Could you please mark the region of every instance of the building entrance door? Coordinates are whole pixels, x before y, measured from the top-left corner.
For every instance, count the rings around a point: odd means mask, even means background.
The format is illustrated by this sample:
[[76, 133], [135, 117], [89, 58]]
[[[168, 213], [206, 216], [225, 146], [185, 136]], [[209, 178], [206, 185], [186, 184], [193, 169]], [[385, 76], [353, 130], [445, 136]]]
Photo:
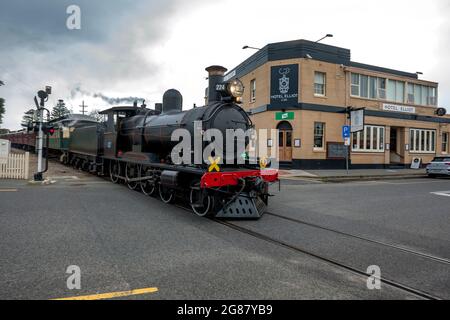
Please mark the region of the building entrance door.
[[404, 154], [402, 146], [403, 136], [402, 128], [392, 127], [390, 129], [390, 142], [389, 140], [390, 148], [390, 163], [393, 164], [402, 164], [404, 159]]
[[277, 129], [279, 130], [278, 146], [279, 148], [279, 161], [282, 162], [292, 162], [292, 127], [290, 123], [285, 121], [278, 123]]

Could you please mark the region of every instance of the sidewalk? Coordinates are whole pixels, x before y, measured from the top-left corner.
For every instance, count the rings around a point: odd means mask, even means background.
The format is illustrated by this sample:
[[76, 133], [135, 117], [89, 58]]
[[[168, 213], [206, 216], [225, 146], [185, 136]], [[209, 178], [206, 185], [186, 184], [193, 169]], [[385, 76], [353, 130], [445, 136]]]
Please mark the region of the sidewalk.
[[348, 172], [345, 170], [279, 170], [281, 180], [282, 179], [308, 179], [333, 182], [336, 181], [370, 180], [393, 179], [398, 179], [417, 178], [426, 177], [426, 169], [421, 169], [417, 170], [411, 169], [353, 169]]

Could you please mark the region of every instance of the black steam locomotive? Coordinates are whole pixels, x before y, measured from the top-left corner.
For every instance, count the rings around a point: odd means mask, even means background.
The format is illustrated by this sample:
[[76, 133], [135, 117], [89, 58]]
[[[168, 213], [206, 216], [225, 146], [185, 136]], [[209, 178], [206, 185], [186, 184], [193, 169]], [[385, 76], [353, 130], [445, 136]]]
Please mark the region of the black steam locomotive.
[[[194, 138], [196, 130], [204, 132], [210, 129], [220, 130], [225, 138], [227, 129], [240, 129], [245, 131], [253, 126], [247, 113], [237, 104], [242, 97], [243, 89], [242, 83], [236, 79], [223, 83], [223, 77], [226, 69], [219, 66], [213, 66], [206, 69], [209, 74], [208, 103], [204, 106], [182, 112], [182, 96], [178, 91], [171, 89], [164, 94], [162, 104], [157, 104], [154, 109], [148, 109], [145, 105], [137, 106], [114, 107], [102, 112], [106, 119], [105, 123], [82, 122], [74, 122], [70, 129], [62, 128], [69, 140], [67, 149], [62, 149], [60, 158], [63, 163], [94, 173], [109, 175], [112, 183], [124, 182], [131, 189], [139, 189], [146, 195], [158, 195], [164, 203], [171, 203], [177, 198], [181, 198], [188, 202], [194, 212], [200, 216], [211, 215], [220, 218], [259, 218], [264, 212], [268, 203], [268, 184], [278, 180], [278, 172], [274, 170], [261, 170], [259, 165], [247, 163], [238, 165], [236, 160], [242, 155], [234, 154], [235, 162], [220, 166], [220, 171], [210, 172], [211, 163], [204, 162], [188, 164], [174, 164], [171, 158], [173, 147], [179, 142], [170, 140], [175, 129], [186, 129]], [[201, 151], [205, 148], [207, 142], [201, 142]], [[197, 143], [192, 140], [190, 145]]]

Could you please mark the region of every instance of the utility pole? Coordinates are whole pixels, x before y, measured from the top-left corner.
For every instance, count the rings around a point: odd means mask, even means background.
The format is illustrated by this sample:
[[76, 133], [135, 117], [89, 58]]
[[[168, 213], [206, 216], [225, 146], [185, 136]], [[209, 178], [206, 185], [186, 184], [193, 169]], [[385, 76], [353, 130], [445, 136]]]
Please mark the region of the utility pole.
[[84, 116], [85, 114], [85, 110], [88, 106], [84, 104], [84, 99], [82, 102], [82, 105], [80, 105], [81, 109], [81, 112]]

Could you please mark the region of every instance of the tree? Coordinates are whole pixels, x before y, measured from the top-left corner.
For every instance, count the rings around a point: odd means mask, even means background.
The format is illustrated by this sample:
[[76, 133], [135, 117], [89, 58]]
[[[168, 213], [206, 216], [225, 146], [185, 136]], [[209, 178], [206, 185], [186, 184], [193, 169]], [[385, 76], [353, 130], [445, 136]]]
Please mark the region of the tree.
[[37, 111], [36, 113], [35, 109], [30, 109], [24, 113], [22, 120], [21, 125], [27, 127], [30, 123], [37, 122]]
[[69, 109], [66, 106], [63, 100], [60, 99], [54, 108], [52, 109], [51, 114], [51, 119], [57, 119], [68, 115], [71, 113]]
[[0, 99], [0, 124], [2, 124], [3, 120], [3, 116], [6, 110], [5, 107], [5, 99], [1, 98]]
[[103, 122], [104, 120], [104, 115], [100, 114], [100, 110], [96, 109], [92, 110], [88, 115], [91, 117], [92, 117], [99, 122]]

